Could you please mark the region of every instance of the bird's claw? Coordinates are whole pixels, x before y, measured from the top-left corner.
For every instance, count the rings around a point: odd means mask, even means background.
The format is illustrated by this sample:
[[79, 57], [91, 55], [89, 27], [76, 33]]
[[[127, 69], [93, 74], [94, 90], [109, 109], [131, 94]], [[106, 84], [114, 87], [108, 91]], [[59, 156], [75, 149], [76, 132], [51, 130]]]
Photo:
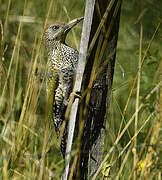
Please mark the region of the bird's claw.
[[76, 98], [79, 98], [80, 100], [81, 96], [81, 92], [77, 91], [76, 92], [72, 92], [72, 95], [74, 96], [74, 100]]

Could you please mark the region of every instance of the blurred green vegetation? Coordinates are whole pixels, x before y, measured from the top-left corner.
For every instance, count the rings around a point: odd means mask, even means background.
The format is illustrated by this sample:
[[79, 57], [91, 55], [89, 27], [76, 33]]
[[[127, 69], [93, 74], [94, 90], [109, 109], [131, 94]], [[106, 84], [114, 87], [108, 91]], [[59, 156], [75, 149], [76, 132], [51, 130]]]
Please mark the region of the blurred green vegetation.
[[[109, 114], [109, 118], [107, 122], [107, 135], [106, 144], [111, 147], [114, 143], [119, 131], [121, 124], [122, 114], [124, 114], [124, 122], [121, 129], [123, 129], [127, 123], [136, 111], [136, 101], [137, 85], [133, 89], [133, 84], [138, 71], [139, 54], [140, 34], [140, 30], [141, 24], [143, 28], [142, 49], [142, 59], [144, 55], [154, 33], [158, 25], [162, 19], [162, 13], [161, 9], [162, 5], [162, 2], [154, 0], [147, 0], [145, 1], [123, 1], [121, 13], [118, 44], [117, 47], [117, 53], [112, 93], [110, 109]], [[147, 118], [152, 112], [157, 112], [157, 88], [148, 100], [145, 99], [148, 94], [161, 82], [160, 73], [162, 70], [160, 67], [160, 63], [162, 62], [162, 50], [161, 52], [162, 44], [161, 46], [162, 38], [162, 24], [154, 37], [143, 64], [141, 72], [140, 84], [139, 105], [144, 104], [143, 108], [140, 110], [138, 120], [138, 129], [140, 128]], [[158, 115], [155, 113], [150, 120], [140, 132], [137, 137], [137, 148], [138, 156], [139, 160], [144, 158], [149, 147], [145, 144], [150, 144], [151, 131]], [[121, 151], [120, 148], [124, 148], [131, 138], [135, 134], [134, 127], [134, 121], [127, 130], [124, 134], [119, 143], [117, 147], [117, 150], [114, 154], [115, 158], [111, 158], [117, 160], [117, 163], [113, 166], [118, 167], [113, 169], [113, 174], [115, 177], [119, 169], [126, 154], [126, 151], [119, 159], [118, 156]], [[128, 178], [132, 171], [133, 165], [133, 152], [129, 157], [125, 166], [126, 167], [122, 174], [121, 179], [128, 179]], [[158, 140], [159, 146], [156, 150], [159, 159], [162, 159], [160, 154], [162, 149], [161, 146], [161, 132], [160, 130], [159, 141]], [[127, 102], [128, 104], [125, 114], [124, 113], [125, 109]], [[129, 100], [129, 97], [132, 89], [132, 94]], [[144, 152], [141, 151], [144, 147]]]
[[[53, 22], [57, 20], [66, 22], [76, 17], [80, 17], [84, 15], [85, 1], [81, 0], [77, 1], [73, 0], [69, 1], [57, 0], [35, 0], [37, 1], [29, 0], [24, 1], [12, 0], [0, 0], [0, 20], [1, 24], [0, 45], [0, 134], [1, 132], [0, 149], [1, 154], [0, 161], [0, 179], [9, 179], [24, 178], [31, 179], [45, 177], [52, 173], [57, 180], [63, 169], [63, 164], [55, 137], [47, 145], [47, 151], [44, 150], [52, 131], [52, 123], [46, 120], [46, 113], [45, 84], [43, 76], [47, 59], [43, 41], [39, 50], [40, 36], [43, 32], [44, 25], [51, 1], [53, 2], [47, 23]], [[162, 17], [162, 1], [151, 0], [139, 1], [123, 1], [120, 26], [115, 70], [109, 117], [107, 121], [107, 135], [105, 139], [105, 151], [108, 152], [109, 148], [113, 145], [118, 135], [125, 106], [128, 101], [129, 94], [132, 88], [135, 77], [138, 71], [140, 32], [141, 23], [143, 28], [142, 49], [142, 55], [143, 57], [150, 41]], [[145, 147], [143, 153], [141, 144], [149, 144], [152, 129], [157, 116], [156, 110], [157, 98], [156, 90], [147, 101], [145, 98], [159, 83], [160, 63], [162, 59], [161, 43], [162, 37], [162, 30], [161, 26], [155, 36], [142, 66], [141, 77], [139, 103], [145, 104], [139, 113], [138, 122], [138, 129], [144, 123], [150, 113], [155, 112], [150, 120], [138, 135], [137, 140], [139, 160], [144, 159], [147, 151], [148, 146]], [[132, 123], [119, 142], [117, 148], [118, 150], [114, 152], [110, 160], [110, 164], [115, 161], [116, 168], [111, 168], [109, 176], [111, 180], [116, 176], [126, 153], [119, 158], [119, 148], [124, 148], [134, 134], [134, 123]], [[135, 85], [132, 91], [132, 95], [129, 102], [128, 107], [124, 116], [125, 123], [121, 127], [122, 130], [136, 110], [136, 95], [137, 89]], [[75, 29], [67, 36], [67, 44], [79, 49], [81, 30], [81, 23], [75, 27]], [[121, 179], [126, 179], [131, 172], [133, 167], [133, 154], [130, 155], [124, 169], [121, 174]], [[36, 64], [36, 71], [33, 77], [32, 70], [38, 54], [38, 61]], [[160, 159], [161, 148], [157, 148], [157, 157]], [[25, 111], [23, 111], [23, 105], [27, 96], [27, 102]], [[159, 172], [159, 167], [154, 166], [155, 174]], [[18, 35], [19, 23], [22, 22], [22, 26]], [[11, 65], [11, 71], [8, 70], [13, 56], [13, 62]], [[9, 2], [12, 3], [7, 11]], [[19, 39], [15, 45], [17, 35]], [[43, 157], [40, 161], [40, 153]], [[20, 122], [22, 116], [22, 125]], [[159, 145], [162, 140], [159, 139]], [[44, 175], [40, 174], [44, 171]], [[6, 88], [4, 88], [7, 81]]]
[[[119, 125], [119, 120], [121, 116], [119, 109], [117, 113], [115, 110], [118, 109], [117, 104], [114, 101], [113, 97], [115, 98], [122, 112], [124, 108], [129, 95], [130, 89], [131, 91], [133, 81], [138, 71], [139, 52], [140, 34], [140, 23], [143, 27], [142, 52], [142, 56], [143, 56], [154, 33], [162, 17], [162, 13], [160, 10], [162, 3], [148, 0], [144, 2], [130, 1], [123, 1], [121, 15], [121, 19], [119, 32], [119, 36], [117, 48], [117, 54], [116, 61], [114, 78], [113, 83], [112, 106], [114, 113], [114, 117], [113, 122], [115, 126], [114, 130], [118, 131]], [[160, 72], [159, 65], [162, 59], [161, 42], [162, 34], [162, 30], [161, 26], [151, 44], [151, 46], [147, 54], [142, 67], [141, 77], [140, 92], [140, 102], [145, 103], [147, 108], [145, 108], [146, 112], [151, 112], [155, 107], [156, 96], [155, 94], [149, 102], [145, 102], [144, 99], [150, 92], [160, 81], [159, 76]], [[129, 104], [125, 119], [129, 119], [135, 111], [136, 86], [135, 87]], [[142, 113], [140, 117], [139, 126], [142, 121]], [[133, 130], [131, 129], [130, 133], [134, 134]]]

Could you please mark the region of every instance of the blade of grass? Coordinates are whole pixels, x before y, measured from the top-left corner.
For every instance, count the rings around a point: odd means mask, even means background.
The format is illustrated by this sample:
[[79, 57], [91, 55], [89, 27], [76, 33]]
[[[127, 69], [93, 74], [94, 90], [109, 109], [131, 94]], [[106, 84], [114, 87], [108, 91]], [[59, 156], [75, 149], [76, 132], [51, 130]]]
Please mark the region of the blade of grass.
[[[136, 100], [136, 112], [135, 110], [136, 114], [135, 119], [134, 130], [134, 134], [136, 134], [138, 125], [138, 115], [139, 101], [140, 89], [141, 73], [141, 69], [142, 53], [142, 49], [143, 33], [143, 27], [141, 22], [140, 27], [140, 36], [139, 51], [139, 61], [138, 65], [137, 80], [137, 85]], [[135, 168], [138, 160], [136, 149], [137, 147], [137, 135], [134, 140], [134, 163], [133, 165]], [[136, 180], [137, 176], [136, 178], [137, 175], [135, 170], [134, 173], [133, 179]]]
[[[153, 146], [156, 145], [159, 139], [159, 135], [161, 127], [162, 121], [162, 110], [161, 112], [162, 106], [162, 86], [158, 86], [160, 87], [156, 90], [156, 95], [157, 101], [156, 99], [157, 104], [156, 109], [157, 115], [155, 119], [155, 121], [153, 127], [152, 135], [150, 141], [150, 145], [152, 146], [149, 146], [148, 151], [146, 155], [144, 168], [142, 170], [140, 176], [140, 180], [142, 179], [146, 180], [151, 174], [150, 175], [151, 171], [151, 166], [150, 168], [149, 164], [153, 164], [154, 159], [153, 158], [154, 152], [155, 154], [155, 148], [154, 150]], [[160, 78], [162, 77], [161, 72], [160, 70], [159, 75], [160, 73]], [[162, 66], [162, 61], [160, 64], [161, 68]]]
[[121, 175], [122, 177], [122, 172], [125, 165], [128, 159], [129, 155], [131, 151], [131, 147], [127, 152], [123, 160], [117, 175], [116, 178], [116, 180], [119, 180], [120, 178]]

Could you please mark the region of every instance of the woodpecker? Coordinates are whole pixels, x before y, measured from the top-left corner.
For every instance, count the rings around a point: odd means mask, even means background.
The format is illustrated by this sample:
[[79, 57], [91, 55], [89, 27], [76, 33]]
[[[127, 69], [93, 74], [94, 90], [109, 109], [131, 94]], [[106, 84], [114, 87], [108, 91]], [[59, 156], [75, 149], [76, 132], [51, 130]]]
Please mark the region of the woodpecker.
[[[54, 120], [53, 121], [56, 133], [59, 134], [59, 129], [62, 124], [64, 120], [64, 117], [67, 105], [70, 94], [72, 92], [73, 82], [74, 75], [77, 67], [79, 55], [79, 52], [75, 49], [67, 45], [65, 42], [66, 37], [68, 33], [74, 26], [84, 19], [81, 17], [82, 18], [77, 18], [73, 20], [68, 23], [60, 22], [56, 22], [47, 26], [45, 30], [45, 39], [48, 56], [46, 75], [47, 79], [46, 81], [47, 99], [48, 104], [49, 108], [48, 110], [49, 112], [49, 118]], [[65, 157], [66, 143], [67, 125], [64, 130], [64, 131], [60, 146], [63, 157]]]

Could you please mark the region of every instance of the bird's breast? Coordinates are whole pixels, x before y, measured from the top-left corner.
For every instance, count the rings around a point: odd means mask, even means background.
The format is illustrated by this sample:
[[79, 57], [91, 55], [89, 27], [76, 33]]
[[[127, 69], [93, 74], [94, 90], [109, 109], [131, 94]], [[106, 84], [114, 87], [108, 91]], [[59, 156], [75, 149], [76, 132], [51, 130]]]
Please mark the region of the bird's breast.
[[50, 56], [49, 57], [49, 61], [50, 61], [49, 65], [54, 69], [58, 69], [59, 70], [63, 69], [74, 68], [75, 71], [77, 64], [79, 55], [78, 51], [70, 47], [63, 44], [62, 45], [55, 48], [53, 50]]

